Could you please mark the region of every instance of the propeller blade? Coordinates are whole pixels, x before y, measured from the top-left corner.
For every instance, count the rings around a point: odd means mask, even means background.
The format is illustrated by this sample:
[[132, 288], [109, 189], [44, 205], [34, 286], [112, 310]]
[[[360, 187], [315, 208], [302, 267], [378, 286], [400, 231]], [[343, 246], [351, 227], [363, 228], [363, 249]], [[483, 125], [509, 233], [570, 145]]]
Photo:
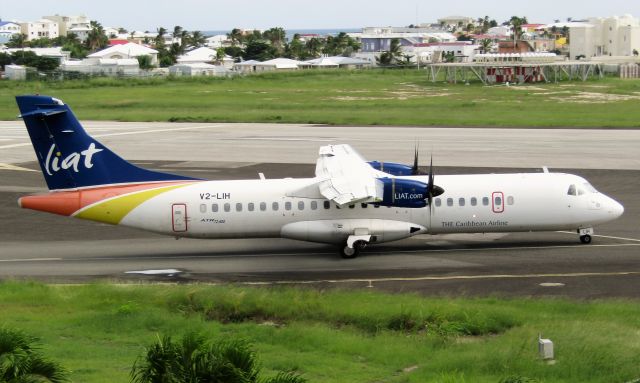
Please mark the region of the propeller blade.
[[413, 175], [419, 175], [419, 147], [417, 142], [416, 141], [414, 156], [414, 161], [411, 173]]

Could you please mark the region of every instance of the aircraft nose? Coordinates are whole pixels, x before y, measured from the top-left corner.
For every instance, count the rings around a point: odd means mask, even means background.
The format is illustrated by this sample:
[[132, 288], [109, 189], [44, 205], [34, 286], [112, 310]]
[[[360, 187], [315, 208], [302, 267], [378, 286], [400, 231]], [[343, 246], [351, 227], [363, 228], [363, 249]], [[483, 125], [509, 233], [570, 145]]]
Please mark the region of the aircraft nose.
[[624, 210], [624, 209], [623, 205], [616, 201], [612, 199], [611, 198], [609, 202], [607, 205], [607, 212], [615, 218], [619, 217], [623, 214]]

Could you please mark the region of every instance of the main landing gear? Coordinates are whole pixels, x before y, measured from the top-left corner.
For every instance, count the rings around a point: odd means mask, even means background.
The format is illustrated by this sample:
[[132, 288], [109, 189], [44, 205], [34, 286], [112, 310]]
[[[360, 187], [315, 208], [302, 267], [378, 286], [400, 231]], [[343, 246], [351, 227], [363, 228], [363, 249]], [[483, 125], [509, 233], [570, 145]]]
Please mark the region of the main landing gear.
[[352, 235], [348, 237], [346, 244], [340, 249], [340, 254], [342, 258], [347, 259], [351, 259], [356, 258], [359, 254], [361, 250], [365, 248], [371, 239], [371, 235]]
[[581, 243], [585, 244], [589, 244], [592, 240], [592, 236], [594, 232], [593, 228], [583, 228], [577, 230], [578, 234], [579, 234]]

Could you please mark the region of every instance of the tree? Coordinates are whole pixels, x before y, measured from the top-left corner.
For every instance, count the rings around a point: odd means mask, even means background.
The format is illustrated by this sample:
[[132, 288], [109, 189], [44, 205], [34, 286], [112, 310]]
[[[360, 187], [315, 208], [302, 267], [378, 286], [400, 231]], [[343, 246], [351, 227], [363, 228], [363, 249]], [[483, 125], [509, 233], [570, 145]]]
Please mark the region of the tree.
[[488, 53], [491, 49], [492, 45], [492, 41], [489, 39], [482, 39], [480, 42], [480, 48], [482, 53]]
[[512, 16], [510, 19], [509, 23], [512, 25], [515, 38], [520, 39], [521, 36], [523, 32], [521, 27], [525, 24], [528, 24], [527, 18], [525, 17]]
[[396, 38], [391, 39], [389, 50], [382, 52], [376, 59], [379, 65], [384, 66], [388, 66], [396, 64], [398, 60], [402, 55], [400, 41]]
[[231, 45], [234, 47], [237, 45], [243, 44], [242, 43], [244, 37], [242, 32], [243, 31], [238, 28], [234, 28], [231, 32], [227, 34], [227, 38], [231, 41]]
[[310, 57], [317, 57], [319, 54], [322, 47], [322, 43], [319, 38], [313, 37], [312, 38], [306, 41], [305, 46], [306, 50], [308, 53]]
[[[168, 336], [164, 336], [151, 346], [147, 348], [145, 355], [138, 358], [131, 371], [131, 380], [135, 383], [190, 383], [194, 382], [203, 383], [233, 383], [237, 382], [248, 383], [260, 382], [259, 376], [260, 372], [256, 354], [247, 342], [240, 340], [230, 340], [218, 342], [211, 342], [201, 335], [194, 333], [187, 333], [179, 342], [175, 342]], [[304, 383], [306, 380], [296, 374], [282, 372], [274, 377], [266, 380], [267, 383]]]
[[139, 65], [140, 69], [147, 70], [153, 68], [152, 60], [151, 56], [147, 55], [140, 55], [142, 56], [137, 56], [137, 58]]
[[272, 47], [279, 51], [281, 51], [284, 46], [285, 41], [286, 37], [286, 34], [284, 29], [280, 27], [275, 27], [269, 29], [263, 33], [263, 37], [270, 42]]
[[263, 61], [268, 60], [274, 58], [276, 54], [275, 49], [271, 45], [263, 41], [253, 40], [248, 42], [244, 51], [243, 59], [248, 60], [256, 60]]
[[90, 23], [91, 29], [88, 34], [87, 38], [85, 42], [86, 46], [89, 51], [94, 52], [98, 50], [103, 49], [108, 45], [108, 39], [102, 26], [99, 22], [92, 20]]
[[6, 65], [10, 65], [13, 61], [11, 54], [0, 52], [0, 70], [4, 71]]
[[203, 46], [205, 44], [206, 40], [205, 36], [199, 31], [193, 31], [189, 40], [191, 46], [196, 48], [199, 47]]
[[0, 382], [31, 382], [52, 383], [67, 382], [67, 371], [57, 363], [48, 359], [39, 352], [36, 339], [20, 331], [4, 328], [0, 328]]
[[19, 33], [21, 34], [16, 34], [12, 35], [10, 39], [5, 45], [9, 48], [24, 48], [27, 41], [27, 36], [23, 34]]
[[44, 57], [38, 56], [35, 52], [29, 51], [17, 51], [12, 54], [12, 58], [13, 62], [17, 65], [22, 65], [35, 68], [41, 71], [51, 71], [56, 69], [59, 65], [58, 59], [49, 57]]

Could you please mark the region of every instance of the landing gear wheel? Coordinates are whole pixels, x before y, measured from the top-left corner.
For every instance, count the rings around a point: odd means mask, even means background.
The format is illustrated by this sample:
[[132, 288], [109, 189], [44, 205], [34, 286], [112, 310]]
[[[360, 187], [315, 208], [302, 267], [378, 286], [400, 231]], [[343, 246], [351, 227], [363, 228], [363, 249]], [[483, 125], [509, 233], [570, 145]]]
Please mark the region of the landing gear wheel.
[[587, 244], [591, 243], [592, 239], [591, 235], [587, 235], [582, 235], [580, 236], [580, 240], [583, 244]]
[[362, 249], [368, 244], [364, 241], [357, 241], [353, 244], [353, 248], [351, 248], [346, 245], [341, 249], [340, 253], [343, 259], [352, 259], [357, 257]]

